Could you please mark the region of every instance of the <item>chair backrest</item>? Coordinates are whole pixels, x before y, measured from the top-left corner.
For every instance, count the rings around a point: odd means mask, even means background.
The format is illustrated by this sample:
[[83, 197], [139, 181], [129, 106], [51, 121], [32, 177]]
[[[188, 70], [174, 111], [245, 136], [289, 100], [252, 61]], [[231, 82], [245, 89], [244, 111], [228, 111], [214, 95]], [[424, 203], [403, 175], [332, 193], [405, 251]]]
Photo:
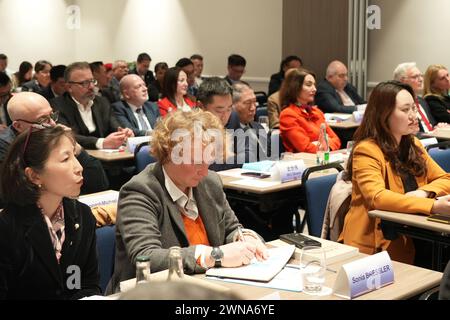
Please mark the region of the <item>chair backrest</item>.
[[444, 271], [442, 280], [441, 281], [439, 291], [439, 300], [450, 300], [450, 261], [449, 261]]
[[261, 106], [263, 107], [258, 107], [256, 110], [255, 117], [255, 121], [259, 121], [259, 117], [262, 116], [268, 116], [267, 106]]
[[263, 91], [256, 91], [254, 92], [258, 103], [258, 107], [261, 107], [267, 104], [268, 98], [267, 94]]
[[150, 155], [149, 150], [149, 144], [148, 142], [144, 142], [136, 146], [136, 147], [134, 151], [135, 164], [136, 168], [136, 173], [138, 173], [142, 171], [147, 165], [151, 163], [156, 162], [156, 159]]
[[437, 148], [430, 148], [428, 152], [431, 157], [442, 169], [448, 173], [450, 173], [450, 147], [445, 149]]
[[[307, 224], [309, 234], [317, 237], [321, 236], [325, 210], [327, 204], [330, 191], [336, 180], [337, 174], [330, 174], [318, 177], [314, 177], [309, 179], [309, 175], [314, 172], [333, 168], [341, 172], [343, 169], [341, 165], [337, 163], [331, 163], [329, 164], [307, 168], [304, 172], [302, 178], [302, 185], [304, 189], [306, 203], [304, 220]], [[302, 227], [305, 225], [302, 222]]]
[[104, 293], [114, 270], [115, 248], [115, 225], [109, 225], [96, 229], [96, 235], [97, 247], [99, 268], [100, 278], [100, 287]]

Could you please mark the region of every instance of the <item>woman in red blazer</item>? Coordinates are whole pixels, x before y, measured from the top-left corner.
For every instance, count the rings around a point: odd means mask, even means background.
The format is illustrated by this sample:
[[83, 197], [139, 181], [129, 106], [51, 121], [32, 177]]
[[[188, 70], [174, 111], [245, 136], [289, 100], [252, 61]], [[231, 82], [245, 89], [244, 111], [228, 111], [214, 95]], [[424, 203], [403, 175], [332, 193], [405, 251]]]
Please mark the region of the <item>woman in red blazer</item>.
[[[325, 117], [321, 110], [316, 106], [311, 106], [314, 100], [316, 90], [314, 74], [304, 69], [293, 69], [288, 71], [285, 79], [280, 90], [280, 99], [282, 110], [280, 117], [280, 131], [284, 147], [287, 152], [300, 152], [317, 153], [317, 142], [319, 137], [320, 125], [325, 122]], [[341, 143], [339, 138], [330, 127], [326, 125], [329, 138], [329, 145], [331, 150], [336, 150], [340, 148]]]
[[161, 116], [163, 117], [167, 114], [180, 108], [187, 111], [195, 107], [195, 103], [187, 97], [187, 90], [188, 86], [186, 73], [177, 67], [173, 67], [168, 69], [166, 73], [164, 78], [163, 93], [164, 98], [158, 101], [158, 104]]

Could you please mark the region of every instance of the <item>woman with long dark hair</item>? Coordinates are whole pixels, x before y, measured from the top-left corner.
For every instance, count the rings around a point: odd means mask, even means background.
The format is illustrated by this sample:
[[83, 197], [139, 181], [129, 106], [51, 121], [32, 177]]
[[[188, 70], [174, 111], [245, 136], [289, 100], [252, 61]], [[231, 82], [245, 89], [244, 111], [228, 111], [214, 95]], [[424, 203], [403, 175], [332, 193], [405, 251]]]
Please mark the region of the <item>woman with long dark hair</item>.
[[417, 113], [413, 90], [409, 85], [394, 81], [379, 83], [371, 94], [362, 122], [354, 136], [354, 148], [346, 167], [353, 186], [350, 209], [345, 218], [344, 227], [340, 237], [345, 243], [359, 248], [362, 253], [371, 254], [387, 250], [393, 260], [409, 263], [414, 263], [415, 249], [411, 238], [401, 235], [394, 235], [386, 239], [378, 218], [369, 217], [368, 211], [375, 209], [406, 213], [417, 213], [427, 215], [434, 213], [450, 214], [450, 196], [444, 196], [450, 194], [450, 175], [438, 166], [428, 154], [414, 134], [417, 128]]

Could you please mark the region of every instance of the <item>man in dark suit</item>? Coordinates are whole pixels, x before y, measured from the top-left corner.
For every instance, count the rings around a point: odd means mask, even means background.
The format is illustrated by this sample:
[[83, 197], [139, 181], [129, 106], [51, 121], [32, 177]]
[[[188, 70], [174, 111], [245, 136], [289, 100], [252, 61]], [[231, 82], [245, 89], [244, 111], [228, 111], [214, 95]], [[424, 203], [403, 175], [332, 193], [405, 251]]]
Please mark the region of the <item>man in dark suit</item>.
[[231, 115], [227, 129], [234, 129], [234, 150], [236, 157], [237, 164], [259, 161], [265, 160], [269, 158], [271, 150], [270, 138], [262, 125], [254, 121], [257, 101], [253, 89], [247, 83], [241, 82], [233, 84], [233, 107], [238, 117]]
[[51, 68], [50, 73], [50, 80], [51, 80], [50, 84], [47, 88], [43, 90], [42, 95], [49, 101], [64, 94], [66, 91], [66, 83], [64, 78], [64, 74], [66, 67], [65, 65], [56, 65]]
[[357, 105], [364, 104], [367, 102], [357, 93], [357, 89], [348, 82], [348, 71], [346, 66], [341, 62], [336, 60], [331, 62], [327, 67], [326, 78], [318, 84], [315, 98], [315, 102], [320, 109], [325, 113], [352, 113], [357, 110]]
[[59, 122], [69, 127], [73, 130], [78, 143], [87, 149], [102, 149], [104, 148], [115, 149], [119, 147], [125, 142], [128, 137], [134, 136], [132, 130], [127, 128], [121, 128], [119, 123], [114, 115], [108, 102], [105, 98], [96, 96], [94, 90], [96, 81], [93, 77], [89, 64], [86, 62], [75, 62], [68, 66], [65, 73], [65, 77], [68, 92], [62, 96], [52, 100], [51, 104], [55, 111], [59, 111]]
[[132, 74], [123, 77], [120, 83], [120, 87], [123, 98], [123, 100], [116, 102], [112, 105], [115, 115], [122, 127], [131, 129], [135, 136], [140, 136], [149, 135], [154, 127], [157, 119], [160, 115], [158, 106], [154, 103], [148, 101], [148, 95], [147, 88], [143, 80], [139, 76]]
[[228, 57], [228, 64], [227, 68], [228, 72], [226, 77], [225, 78], [226, 81], [231, 85], [241, 80], [241, 78], [245, 72], [246, 64], [246, 59], [242, 56], [237, 54], [233, 54]]
[[135, 74], [141, 77], [144, 81], [146, 85], [148, 90], [149, 100], [154, 102], [158, 101], [159, 97], [159, 92], [153, 84], [155, 80], [153, 73], [150, 69], [151, 57], [146, 53], [142, 53], [138, 55], [136, 63], [136, 67], [129, 72], [129, 74]]

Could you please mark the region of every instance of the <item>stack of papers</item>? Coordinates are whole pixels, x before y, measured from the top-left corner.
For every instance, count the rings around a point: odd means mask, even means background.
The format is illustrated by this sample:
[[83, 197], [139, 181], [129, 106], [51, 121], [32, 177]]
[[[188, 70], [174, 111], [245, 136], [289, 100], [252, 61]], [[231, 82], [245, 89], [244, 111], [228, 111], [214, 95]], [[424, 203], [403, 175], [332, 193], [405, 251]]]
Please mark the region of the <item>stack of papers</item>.
[[227, 278], [267, 282], [271, 280], [282, 270], [289, 260], [294, 252], [295, 246], [291, 245], [281, 247], [268, 249], [269, 257], [267, 260], [262, 261], [258, 261], [255, 259], [248, 265], [239, 267], [229, 268], [221, 267], [223, 268], [212, 268], [206, 271], [206, 275], [221, 278]]
[[352, 117], [352, 114], [338, 113], [324, 113], [326, 122], [340, 122], [348, 120]]

